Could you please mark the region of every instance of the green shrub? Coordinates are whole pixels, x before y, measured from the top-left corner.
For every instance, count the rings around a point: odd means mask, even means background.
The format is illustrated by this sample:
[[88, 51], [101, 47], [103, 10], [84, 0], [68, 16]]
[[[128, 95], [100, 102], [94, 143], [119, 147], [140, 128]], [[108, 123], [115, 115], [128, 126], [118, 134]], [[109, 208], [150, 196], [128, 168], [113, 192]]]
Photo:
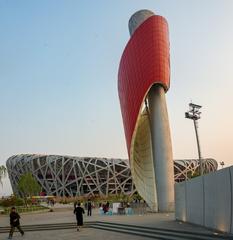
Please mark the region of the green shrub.
[[16, 198], [15, 201], [15, 206], [23, 206], [24, 204], [24, 202], [22, 198]]
[[19, 206], [23, 206], [24, 204], [24, 203], [23, 199], [19, 198], [15, 196], [10, 196], [12, 197], [0, 199], [0, 206], [5, 207]]
[[[42, 206], [33, 206], [25, 207], [20, 206], [16, 207], [17, 212], [19, 213], [28, 212], [32, 212], [44, 210], [49, 210], [49, 208]], [[9, 214], [11, 210], [11, 207], [6, 207], [4, 210], [4, 214]]]

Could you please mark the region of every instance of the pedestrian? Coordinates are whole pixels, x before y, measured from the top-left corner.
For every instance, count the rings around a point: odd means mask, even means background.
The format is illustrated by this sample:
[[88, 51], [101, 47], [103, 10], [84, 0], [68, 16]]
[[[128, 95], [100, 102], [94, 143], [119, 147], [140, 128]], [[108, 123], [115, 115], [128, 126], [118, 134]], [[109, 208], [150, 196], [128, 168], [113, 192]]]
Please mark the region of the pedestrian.
[[20, 216], [16, 211], [16, 208], [14, 207], [11, 208], [10, 217], [10, 226], [11, 226], [8, 239], [12, 239], [15, 228], [17, 228], [23, 237], [24, 234], [24, 231], [22, 229], [20, 225], [20, 220], [19, 222]]
[[107, 213], [109, 211], [110, 203], [107, 201], [105, 205], [105, 209], [104, 212]]
[[109, 202], [105, 202], [107, 203], [103, 205], [103, 210], [105, 215], [109, 210], [109, 204], [110, 206]]
[[80, 231], [80, 227], [83, 226], [83, 214], [85, 214], [85, 213], [84, 209], [80, 206], [80, 204], [81, 206], [80, 201], [75, 208], [74, 210], [74, 214], [76, 214], [77, 226], [77, 231]]
[[91, 216], [92, 214], [92, 203], [90, 199], [89, 198], [87, 204], [87, 208], [88, 212], [87, 210], [87, 216]]

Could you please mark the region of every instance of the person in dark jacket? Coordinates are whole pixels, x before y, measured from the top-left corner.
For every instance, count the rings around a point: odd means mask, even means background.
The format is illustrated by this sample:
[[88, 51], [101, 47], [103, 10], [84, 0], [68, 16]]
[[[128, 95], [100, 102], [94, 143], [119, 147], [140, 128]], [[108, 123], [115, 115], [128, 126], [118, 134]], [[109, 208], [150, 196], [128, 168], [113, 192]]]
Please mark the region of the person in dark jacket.
[[89, 198], [87, 204], [87, 208], [88, 212], [87, 210], [87, 216], [91, 216], [92, 214], [92, 203], [90, 199]]
[[19, 222], [20, 216], [16, 211], [16, 208], [14, 207], [11, 208], [10, 219], [10, 226], [11, 226], [9, 235], [8, 239], [12, 239], [15, 228], [17, 228], [23, 237], [24, 234], [24, 231], [22, 229], [20, 225], [20, 220]]
[[84, 209], [80, 206], [80, 204], [81, 206], [80, 201], [75, 208], [74, 210], [74, 214], [76, 214], [77, 226], [77, 231], [80, 231], [80, 227], [83, 226], [83, 214], [85, 214], [85, 213]]

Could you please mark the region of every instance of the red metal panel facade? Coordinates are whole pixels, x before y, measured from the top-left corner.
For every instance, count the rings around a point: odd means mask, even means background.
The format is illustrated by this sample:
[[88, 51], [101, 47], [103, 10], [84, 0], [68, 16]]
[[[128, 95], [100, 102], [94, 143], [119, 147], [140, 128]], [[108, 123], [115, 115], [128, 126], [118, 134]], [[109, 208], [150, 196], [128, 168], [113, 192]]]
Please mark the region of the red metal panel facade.
[[170, 79], [170, 61], [169, 48], [168, 25], [166, 19], [161, 16], [155, 15], [150, 17], [137, 28], [127, 44], [122, 56], [120, 63], [118, 75], [118, 90], [123, 120], [128, 152], [130, 152], [130, 146], [137, 119], [141, 105], [146, 94], [152, 86], [157, 83], [162, 85], [166, 91], [169, 89]]

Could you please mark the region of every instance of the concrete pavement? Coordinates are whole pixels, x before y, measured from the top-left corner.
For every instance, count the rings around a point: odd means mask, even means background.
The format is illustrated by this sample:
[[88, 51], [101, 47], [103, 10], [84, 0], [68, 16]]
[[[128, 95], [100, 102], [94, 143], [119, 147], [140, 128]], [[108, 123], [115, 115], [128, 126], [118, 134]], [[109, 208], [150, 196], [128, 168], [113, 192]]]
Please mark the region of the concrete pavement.
[[[145, 215], [133, 215], [127, 216], [123, 215], [105, 216], [100, 216], [97, 209], [93, 211], [93, 216], [91, 217], [84, 216], [84, 223], [87, 222], [99, 221], [101, 222], [141, 226], [147, 227], [168, 229], [176, 231], [187, 231], [198, 234], [210, 234], [214, 236], [214, 231], [210, 230], [194, 225], [180, 222], [174, 220], [174, 214], [158, 214], [149, 213]], [[87, 228], [83, 228], [81, 232], [77, 232], [76, 229], [62, 229], [62, 230], [26, 232], [26, 233], [23, 239], [44, 240], [48, 240], [57, 239], [55, 240], [67, 239], [71, 240], [76, 239], [96, 239], [95, 240], [107, 238], [108, 239], [125, 239], [132, 240], [130, 239], [138, 240], [147, 239], [146, 237], [131, 235], [126, 234], [113, 231], [107, 231], [99, 229]], [[58, 208], [53, 212], [34, 213], [28, 214], [30, 213], [21, 214], [21, 223], [22, 227], [25, 225], [29, 225], [69, 223], [75, 222], [75, 217], [73, 213], [73, 208]], [[1, 227], [9, 226], [9, 216], [0, 215], [0, 219]], [[0, 234], [0, 239], [5, 239], [8, 235], [5, 233]], [[19, 233], [15, 233], [15, 239], [22, 239]], [[153, 238], [156, 239], [164, 239], [162, 238]]]

